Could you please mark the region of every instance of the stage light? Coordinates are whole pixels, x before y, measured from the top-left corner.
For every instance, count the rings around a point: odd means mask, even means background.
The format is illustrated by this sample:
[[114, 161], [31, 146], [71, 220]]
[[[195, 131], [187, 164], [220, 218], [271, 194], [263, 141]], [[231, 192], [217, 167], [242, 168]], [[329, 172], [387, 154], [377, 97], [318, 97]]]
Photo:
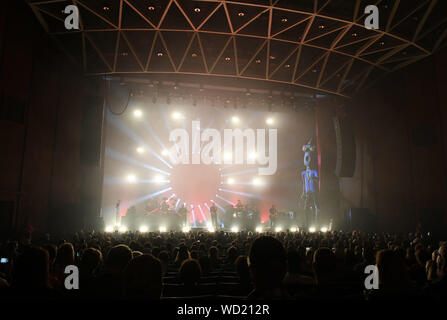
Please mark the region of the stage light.
[[240, 121], [239, 117], [235, 116], [233, 116], [231, 120], [233, 122], [231, 123], [238, 124]]
[[275, 230], [275, 232], [281, 232], [282, 230], [282, 228], [280, 227], [276, 227]]
[[256, 227], [255, 231], [256, 229], [256, 232], [261, 233], [263, 232], [263, 228], [261, 227]]
[[131, 174], [129, 174], [126, 179], [128, 183], [135, 183], [137, 179], [135, 175]]
[[142, 116], [142, 111], [139, 109], [136, 110], [135, 109], [133, 113], [136, 118], [141, 118]]
[[112, 226], [108, 226], [105, 228], [105, 232], [109, 233], [113, 232], [114, 228]]
[[314, 227], [310, 227], [309, 230], [310, 233], [314, 233], [316, 230], [316, 228]]
[[328, 228], [327, 227], [323, 227], [319, 230], [324, 233], [328, 231]]
[[266, 124], [271, 125], [274, 123], [274, 119], [272, 118], [267, 118], [266, 120]]
[[239, 230], [240, 229], [236, 226], [234, 226], [231, 228], [231, 232], [237, 233]]
[[168, 156], [169, 152], [167, 149], [163, 149], [161, 153], [163, 156]]
[[146, 226], [140, 226], [139, 230], [141, 233], [145, 233], [148, 232], [148, 227]]
[[182, 114], [178, 112], [173, 112], [172, 114], [172, 118], [176, 120], [178, 120], [182, 118]]
[[215, 230], [212, 226], [210, 227], [208, 227], [208, 232], [212, 233], [216, 231]]
[[120, 234], [121, 233], [125, 233], [127, 231], [127, 227], [125, 226], [120, 226], [119, 229]]
[[262, 185], [262, 181], [258, 178], [255, 178], [252, 180], [252, 184], [256, 186], [258, 186]]
[[299, 230], [295, 227], [293, 227], [289, 230], [292, 232], [296, 232]]
[[228, 184], [234, 184], [235, 183], [235, 179], [233, 178], [228, 178], [227, 181]]
[[188, 233], [190, 230], [190, 228], [186, 226], [183, 226], [182, 230], [184, 233]]
[[223, 160], [230, 161], [232, 160], [232, 154], [227, 152], [225, 152], [223, 158], [225, 159]]
[[253, 160], [257, 158], [257, 153], [255, 152], [253, 152], [249, 154], [250, 159], [254, 159]]
[[162, 233], [166, 232], [167, 230], [165, 226], [160, 226], [159, 231]]
[[145, 152], [144, 148], [140, 147], [139, 147], [136, 149], [137, 153], [141, 153], [140, 154]]
[[155, 176], [153, 180], [157, 183], [161, 183], [163, 181], [163, 177], [160, 175], [156, 175], [158, 176]]

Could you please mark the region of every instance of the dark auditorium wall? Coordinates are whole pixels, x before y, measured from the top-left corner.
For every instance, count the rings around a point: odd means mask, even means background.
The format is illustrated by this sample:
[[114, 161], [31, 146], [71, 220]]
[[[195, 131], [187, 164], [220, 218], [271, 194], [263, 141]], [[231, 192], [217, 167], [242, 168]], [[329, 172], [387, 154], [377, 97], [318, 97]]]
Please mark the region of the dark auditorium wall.
[[43, 231], [48, 229], [53, 221], [59, 221], [67, 227], [81, 220], [80, 215], [94, 211], [99, 212], [100, 205], [101, 175], [100, 164], [82, 161], [81, 154], [83, 123], [86, 119], [86, 113], [97, 117], [97, 128], [101, 128], [102, 112], [102, 103], [91, 107], [93, 112], [85, 107], [87, 96], [100, 93], [100, 85], [93, 80], [82, 78], [79, 72], [80, 67], [65, 59], [52, 40], [46, 34], [24, 1], [0, 1], [0, 80], [1, 85], [0, 124], [0, 203], [13, 203], [14, 227], [20, 230], [26, 221], [36, 230]]
[[[318, 106], [317, 113], [321, 120], [323, 162], [326, 174], [326, 185], [322, 189], [339, 195], [325, 205], [338, 208], [337, 217], [341, 220], [348, 208], [367, 208], [377, 215], [378, 226], [391, 231], [402, 231], [415, 230], [419, 221], [427, 232], [441, 223], [446, 224], [447, 213], [447, 81], [445, 76], [447, 72], [447, 47], [432, 56], [389, 75], [384, 79], [358, 95], [348, 103], [344, 111], [328, 105]], [[332, 123], [332, 116], [348, 114], [353, 121], [356, 144], [356, 164], [354, 176], [350, 178], [338, 178], [333, 174], [335, 165], [335, 135]]]

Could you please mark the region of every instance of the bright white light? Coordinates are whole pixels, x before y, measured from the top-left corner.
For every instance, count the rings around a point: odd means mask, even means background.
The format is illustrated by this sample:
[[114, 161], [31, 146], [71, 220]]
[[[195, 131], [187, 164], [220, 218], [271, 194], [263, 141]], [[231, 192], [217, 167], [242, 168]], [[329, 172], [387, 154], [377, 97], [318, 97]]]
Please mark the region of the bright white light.
[[289, 230], [292, 232], [297, 232], [297, 228], [295, 227], [293, 227]]
[[212, 227], [208, 227], [208, 231], [211, 233], [215, 232], [215, 229], [211, 226]]
[[139, 230], [141, 233], [145, 233], [148, 232], [148, 227], [146, 226], [140, 226]]
[[233, 178], [228, 178], [227, 181], [228, 184], [234, 184], [235, 183], [235, 179]]
[[109, 233], [113, 232], [114, 228], [112, 226], [108, 226], [105, 228], [105, 232]]
[[169, 153], [170, 152], [166, 149], [163, 149], [161, 153], [163, 156], [167, 156]]
[[163, 177], [160, 175], [156, 175], [153, 180], [158, 183], [162, 182], [163, 181]]
[[233, 116], [231, 120], [232, 120], [232, 123], [236, 124], [240, 122], [240, 121], [239, 117], [235, 116]]
[[180, 119], [182, 118], [182, 114], [178, 112], [173, 112], [172, 114], [172, 118], [176, 120]]
[[316, 228], [314, 227], [310, 227], [309, 230], [310, 233], [314, 233], [316, 230]]
[[127, 182], [131, 183], [135, 183], [136, 181], [137, 180], [135, 175], [131, 174], [129, 174], [126, 179], [127, 181]]
[[232, 154], [227, 152], [225, 152], [223, 156], [224, 160], [228, 161], [232, 160]]
[[262, 181], [258, 178], [255, 178], [252, 180], [252, 184], [256, 186], [258, 186], [262, 185]]
[[282, 228], [280, 227], [276, 227], [275, 230], [275, 232], [281, 232], [282, 230]]
[[233, 232], [237, 233], [239, 230], [240, 229], [236, 226], [234, 226], [231, 228], [231, 232]]
[[261, 233], [262, 233], [263, 230], [262, 227], [256, 227], [255, 231], [256, 229], [256, 232]]
[[119, 232], [124, 233], [127, 231], [127, 227], [125, 226], [120, 226], [119, 228]]
[[182, 230], [184, 233], [188, 233], [190, 230], [190, 228], [186, 226], [183, 226]]
[[137, 153], [141, 153], [140, 154], [145, 152], [144, 148], [140, 147], [139, 147], [136, 149]]
[[139, 109], [136, 110], [135, 109], [133, 113], [135, 117], [140, 118], [142, 117], [142, 111]]
[[159, 231], [163, 233], [163, 232], [167, 232], [165, 231], [167, 230], [165, 226], [160, 226]]
[[327, 232], [328, 230], [328, 228], [327, 227], [323, 227], [319, 230], [322, 232]]
[[257, 158], [257, 153], [255, 152], [253, 152], [249, 154], [249, 158], [254, 160], [255, 159]]
[[268, 125], [272, 125], [274, 123], [274, 119], [272, 118], [268, 118], [267, 117], [266, 122]]

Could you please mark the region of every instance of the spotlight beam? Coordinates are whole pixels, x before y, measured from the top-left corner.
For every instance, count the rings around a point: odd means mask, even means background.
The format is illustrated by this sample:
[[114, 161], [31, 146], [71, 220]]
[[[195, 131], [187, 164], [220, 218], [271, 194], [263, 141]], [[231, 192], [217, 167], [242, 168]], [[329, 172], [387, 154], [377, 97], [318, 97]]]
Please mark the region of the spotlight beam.
[[219, 188], [218, 190], [224, 192], [234, 194], [241, 195], [246, 197], [258, 199], [262, 199], [262, 197], [258, 195], [249, 193], [241, 192], [239, 192], [231, 190]]
[[180, 198], [179, 198], [176, 203], [175, 208], [176, 211], [181, 200]]
[[217, 194], [216, 197], [224, 201], [233, 206], [234, 206], [234, 203], [233, 203], [229, 200]]
[[226, 181], [222, 181], [222, 183], [220, 184], [227, 185], [248, 185], [252, 186], [254, 184], [251, 182], [235, 182], [237, 181], [230, 183], [229, 183]]
[[203, 211], [200, 205], [198, 205], [199, 209], [200, 212], [204, 222], [208, 221], [207, 220], [206, 216]]
[[153, 155], [171, 169], [172, 169], [172, 167], [167, 161], [163, 159], [163, 157], [153, 150], [150, 146], [146, 144], [144, 140], [115, 116], [110, 116], [112, 117], [108, 117], [108, 122], [121, 131], [127, 136], [133, 140], [139, 145], [141, 145]]
[[211, 202], [215, 204], [218, 208], [224, 212], [226, 212], [226, 210], [216, 202], [214, 200], [210, 200]]
[[166, 149], [166, 147], [159, 137], [158, 136], [154, 131], [150, 125], [147, 121], [144, 121], [145, 126], [144, 127], [154, 139], [160, 146], [162, 149]]
[[[104, 178], [104, 184], [107, 185], [113, 185], [126, 184], [130, 183], [125, 179], [127, 178], [107, 176], [107, 174]], [[132, 184], [155, 184], [166, 183], [170, 183], [170, 180], [165, 179], [161, 180], [151, 179], [137, 179], [134, 181], [132, 181]]]
[[172, 187], [168, 187], [168, 188], [163, 189], [150, 194], [148, 194], [138, 198], [126, 201], [123, 203], [123, 207], [130, 208], [130, 207], [147, 200], [156, 196], [172, 190]]
[[191, 213], [193, 218], [193, 224], [195, 228], [196, 226], [196, 221], [194, 209], [191, 209]]
[[166, 171], [160, 169], [147, 164], [134, 159], [115, 150], [109, 147], [106, 147], [105, 152], [108, 157], [122, 161], [127, 162], [131, 164], [139, 166], [149, 170], [155, 171], [161, 173], [165, 175], [170, 175], [170, 173]]

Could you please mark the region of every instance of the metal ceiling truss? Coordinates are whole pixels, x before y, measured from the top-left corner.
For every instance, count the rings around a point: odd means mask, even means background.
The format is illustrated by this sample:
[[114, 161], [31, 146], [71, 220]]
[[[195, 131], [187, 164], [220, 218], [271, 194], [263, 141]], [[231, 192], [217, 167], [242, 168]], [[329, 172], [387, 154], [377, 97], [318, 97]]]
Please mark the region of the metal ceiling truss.
[[[27, 1], [45, 30], [65, 45], [69, 41], [71, 46], [64, 48], [84, 69], [87, 74], [192, 74], [262, 80], [288, 84], [349, 98], [368, 83], [380, 78], [389, 73], [428, 56], [440, 47], [447, 36], [447, 17], [437, 15], [430, 21], [433, 13], [440, 9], [442, 0], [379, 0], [375, 3], [379, 8], [382, 28], [378, 30], [368, 30], [363, 26], [364, 14], [361, 0], [342, 1], [336, 0], [313, 0], [299, 1], [294, 5], [282, 0], [260, 0], [258, 5], [251, 2], [216, 0], [166, 0], [162, 1], [132, 0], [69, 0]], [[75, 4], [80, 10], [80, 30], [65, 30], [64, 25], [65, 15], [62, 10], [69, 4]], [[166, 37], [187, 38], [185, 42], [167, 41]], [[341, 9], [352, 13], [349, 18], [340, 14]], [[143, 45], [151, 36], [150, 43]]]

